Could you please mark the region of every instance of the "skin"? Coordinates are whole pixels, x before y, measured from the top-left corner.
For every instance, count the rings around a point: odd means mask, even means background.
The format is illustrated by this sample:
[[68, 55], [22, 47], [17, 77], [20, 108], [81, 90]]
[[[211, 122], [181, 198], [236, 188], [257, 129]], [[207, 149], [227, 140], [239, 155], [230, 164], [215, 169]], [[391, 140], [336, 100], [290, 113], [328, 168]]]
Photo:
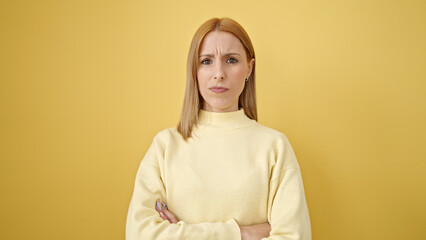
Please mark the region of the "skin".
[[[206, 35], [200, 48], [199, 67], [197, 71], [198, 88], [203, 98], [203, 109], [207, 111], [218, 112], [238, 111], [238, 99], [244, 88], [245, 83], [245, 79], [249, 77], [252, 71], [254, 63], [254, 58], [247, 62], [247, 56], [243, 46], [239, 39], [231, 33], [222, 31], [212, 31]], [[241, 236], [242, 240], [259, 240], [263, 238], [269, 237], [271, 229], [269, 222], [247, 226], [240, 226]], [[179, 221], [171, 211], [159, 203], [161, 208], [155, 207], [161, 218], [175, 224]], [[215, 93], [210, 88], [214, 86], [226, 87], [228, 90], [222, 93]]]
[[[231, 33], [223, 31], [212, 31], [206, 35], [200, 48], [199, 65], [197, 72], [198, 87], [203, 99], [203, 109], [207, 111], [216, 112], [229, 112], [238, 110], [238, 99], [244, 88], [245, 84], [245, 79], [249, 77], [252, 71], [255, 59], [251, 59], [248, 63], [246, 53], [242, 44], [238, 38]], [[210, 87], [218, 86], [228, 88], [227, 91], [220, 93], [213, 92]]]

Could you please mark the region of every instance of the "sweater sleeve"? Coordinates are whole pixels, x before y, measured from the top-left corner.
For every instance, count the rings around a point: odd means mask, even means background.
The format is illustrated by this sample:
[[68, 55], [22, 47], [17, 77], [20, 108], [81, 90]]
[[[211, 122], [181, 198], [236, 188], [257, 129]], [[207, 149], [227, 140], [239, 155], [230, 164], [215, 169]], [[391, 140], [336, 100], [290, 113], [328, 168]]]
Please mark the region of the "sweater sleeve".
[[269, 238], [262, 238], [262, 240], [312, 240], [310, 218], [307, 205], [301, 173], [299, 166], [292, 148], [285, 135], [277, 145], [277, 149], [278, 153], [275, 167], [273, 170], [270, 184], [270, 188], [268, 204], [268, 221], [271, 225], [271, 231]]
[[201, 239], [214, 240], [218, 239], [229, 240], [240, 240], [241, 236], [240, 229], [236, 221], [232, 218], [225, 222], [207, 222], [190, 224], [183, 221], [173, 224], [166, 220], [163, 220], [155, 209], [155, 204], [157, 200], [164, 201], [166, 198], [166, 193], [160, 168], [161, 160], [164, 155], [164, 150], [162, 150], [160, 145], [155, 139], [149, 148], [141, 162], [138, 170], [136, 176], [134, 189], [127, 215], [126, 226], [126, 240], [135, 240], [154, 239], [158, 240], [173, 239], [179, 240], [180, 239], [190, 240], [195, 239]]

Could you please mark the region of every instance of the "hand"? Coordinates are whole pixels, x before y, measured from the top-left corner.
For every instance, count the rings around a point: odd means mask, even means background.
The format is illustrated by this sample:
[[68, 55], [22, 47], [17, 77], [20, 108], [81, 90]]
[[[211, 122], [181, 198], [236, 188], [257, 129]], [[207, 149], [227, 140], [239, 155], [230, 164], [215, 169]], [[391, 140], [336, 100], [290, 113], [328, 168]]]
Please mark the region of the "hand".
[[167, 205], [162, 202], [156, 201], [156, 204], [155, 209], [159, 212], [160, 216], [163, 220], [168, 220], [170, 223], [175, 224], [178, 222], [178, 221], [174, 214], [167, 209]]
[[244, 240], [259, 240], [263, 238], [269, 237], [271, 229], [271, 227], [269, 223], [264, 223], [262, 224], [258, 224], [247, 226], [240, 226], [241, 234], [241, 239]]

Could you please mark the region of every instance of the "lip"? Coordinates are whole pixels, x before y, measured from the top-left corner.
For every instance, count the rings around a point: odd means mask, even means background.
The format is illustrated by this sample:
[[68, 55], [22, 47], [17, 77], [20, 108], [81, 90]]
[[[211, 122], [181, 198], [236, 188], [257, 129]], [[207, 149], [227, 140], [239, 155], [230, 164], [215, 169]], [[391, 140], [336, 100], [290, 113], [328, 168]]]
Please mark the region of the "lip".
[[228, 90], [227, 88], [221, 87], [213, 87], [209, 88], [210, 90], [216, 93], [222, 93]]

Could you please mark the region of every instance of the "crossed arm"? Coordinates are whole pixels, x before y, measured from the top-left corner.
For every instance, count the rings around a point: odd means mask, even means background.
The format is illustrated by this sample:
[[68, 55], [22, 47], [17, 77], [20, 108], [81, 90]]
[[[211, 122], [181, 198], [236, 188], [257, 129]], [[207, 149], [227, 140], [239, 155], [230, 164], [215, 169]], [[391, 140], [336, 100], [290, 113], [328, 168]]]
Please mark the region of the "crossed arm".
[[[249, 226], [238, 226], [240, 227], [241, 235], [241, 240], [259, 240], [263, 238], [269, 237], [269, 236], [271, 229], [270, 225], [267, 221], [267, 223], [251, 225]], [[157, 201], [155, 205], [155, 209], [159, 214], [162, 219], [168, 221], [172, 224], [176, 224], [178, 221], [175, 215], [170, 211], [165, 203], [161, 202], [161, 203]]]

